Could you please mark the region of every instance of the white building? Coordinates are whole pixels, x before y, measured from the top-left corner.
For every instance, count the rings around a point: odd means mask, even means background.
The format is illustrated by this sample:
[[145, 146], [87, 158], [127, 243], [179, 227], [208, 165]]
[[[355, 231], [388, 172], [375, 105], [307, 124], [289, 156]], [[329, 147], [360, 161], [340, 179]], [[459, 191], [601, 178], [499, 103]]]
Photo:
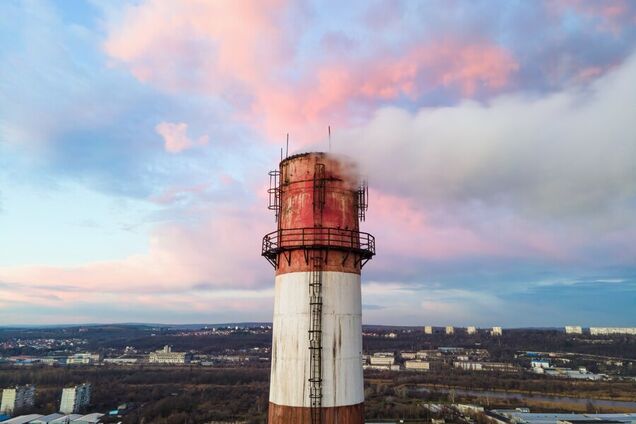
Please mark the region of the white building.
[[104, 358], [103, 361], [105, 364], [120, 365], [133, 365], [138, 363], [139, 362], [139, 358], [133, 357], [121, 357], [117, 358]]
[[363, 368], [364, 370], [371, 369], [387, 371], [400, 371], [400, 365], [396, 364], [392, 364], [394, 365], [364, 365]]
[[512, 364], [508, 363], [494, 362], [461, 362], [453, 362], [453, 367], [460, 368], [465, 370], [478, 371], [508, 372], [514, 372], [518, 370], [518, 368]]
[[13, 388], [7, 388], [2, 391], [2, 399], [0, 405], [0, 412], [10, 415], [22, 409], [32, 407], [34, 403], [35, 393], [35, 386], [29, 385], [17, 386]]
[[185, 364], [190, 362], [190, 355], [184, 352], [173, 352], [171, 346], [167, 345], [162, 349], [150, 353], [149, 358], [149, 363], [168, 364]]
[[621, 334], [632, 335], [636, 335], [636, 327], [590, 327], [590, 335], [614, 335]]
[[565, 326], [565, 333], [568, 334], [582, 334], [582, 327], [580, 326]]
[[450, 335], [454, 334], [454, 327], [452, 326], [446, 326], [445, 329], [445, 334]]
[[100, 362], [102, 358], [100, 354], [86, 353], [78, 353], [68, 357], [66, 363], [69, 365], [90, 365], [95, 364]]
[[493, 326], [491, 332], [491, 336], [501, 336], [503, 332], [502, 329], [502, 327], [497, 326]]
[[425, 326], [424, 329], [424, 333], [427, 334], [433, 334], [433, 327], [431, 326]]
[[395, 364], [395, 359], [394, 357], [384, 356], [371, 356], [369, 360], [371, 365], [376, 365], [389, 366]]
[[550, 368], [550, 364], [549, 361], [543, 360], [532, 360], [531, 363], [531, 367], [534, 369], [538, 368], [545, 369]]
[[425, 359], [429, 357], [431, 353], [425, 350], [421, 350], [417, 352], [416, 353], [416, 359]]
[[475, 326], [468, 326], [466, 330], [468, 335], [473, 335], [477, 333], [477, 330]]
[[85, 407], [89, 405], [91, 394], [91, 384], [85, 383], [77, 386], [63, 389], [60, 405], [60, 412], [66, 414], [77, 413]]
[[430, 363], [425, 361], [412, 360], [408, 360], [404, 362], [405, 369], [409, 370], [420, 371], [428, 371], [430, 368]]
[[453, 365], [454, 367], [459, 368], [466, 370], [477, 371], [481, 371], [482, 369], [482, 364], [477, 362], [466, 362], [463, 361], [459, 362], [454, 362]]

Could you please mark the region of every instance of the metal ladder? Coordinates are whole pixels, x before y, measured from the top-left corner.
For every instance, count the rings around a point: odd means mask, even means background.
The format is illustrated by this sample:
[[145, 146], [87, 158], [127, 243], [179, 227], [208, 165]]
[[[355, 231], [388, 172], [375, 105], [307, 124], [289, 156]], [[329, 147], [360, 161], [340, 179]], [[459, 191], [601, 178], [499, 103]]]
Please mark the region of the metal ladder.
[[312, 269], [310, 275], [309, 293], [310, 297], [309, 349], [310, 349], [310, 398], [311, 424], [321, 424], [322, 420], [321, 414], [322, 398], [322, 308], [323, 304], [322, 299], [322, 272], [323, 256], [321, 251], [317, 250], [311, 258]]
[[[325, 257], [321, 249], [312, 250], [310, 266], [309, 296], [310, 304], [309, 340], [310, 358], [310, 402], [311, 424], [322, 424], [322, 309], [323, 305], [322, 296], [322, 280]], [[315, 168], [313, 186], [313, 196], [314, 228], [322, 227], [322, 217], [325, 201], [325, 164], [316, 163]]]

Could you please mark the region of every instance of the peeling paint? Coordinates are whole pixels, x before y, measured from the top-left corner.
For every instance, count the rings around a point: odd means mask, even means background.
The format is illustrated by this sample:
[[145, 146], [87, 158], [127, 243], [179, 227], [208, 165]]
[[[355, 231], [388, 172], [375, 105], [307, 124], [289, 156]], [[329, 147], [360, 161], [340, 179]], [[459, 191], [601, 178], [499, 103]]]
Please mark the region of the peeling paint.
[[[323, 408], [321, 424], [364, 424], [364, 403], [355, 405], [329, 408]], [[279, 405], [270, 402], [269, 406], [268, 423], [295, 424], [304, 424], [311, 423], [310, 408], [294, 407]]]
[[[323, 276], [323, 346], [329, 346], [333, 348], [323, 350], [323, 406], [328, 407], [358, 404], [364, 400], [361, 354], [362, 350], [360, 277], [356, 274], [333, 272], [325, 272]], [[272, 351], [277, 353], [272, 359], [270, 401], [280, 405], [303, 407], [309, 407], [309, 388], [306, 382], [309, 377], [309, 342], [307, 334], [309, 326], [309, 290], [307, 285], [308, 273], [300, 272], [280, 275], [276, 277], [275, 297], [276, 297], [273, 325], [273, 344]]]

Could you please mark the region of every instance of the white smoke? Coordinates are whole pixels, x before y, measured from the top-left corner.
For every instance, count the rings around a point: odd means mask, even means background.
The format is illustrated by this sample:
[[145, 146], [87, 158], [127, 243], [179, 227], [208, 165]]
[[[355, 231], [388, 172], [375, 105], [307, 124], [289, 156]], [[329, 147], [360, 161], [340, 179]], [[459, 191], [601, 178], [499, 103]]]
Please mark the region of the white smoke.
[[388, 192], [408, 197], [426, 207], [447, 209], [458, 206], [477, 205], [509, 211], [529, 219], [568, 221], [583, 219], [604, 226], [633, 224], [636, 194], [636, 54], [615, 70], [586, 86], [572, 86], [561, 92], [544, 95], [525, 93], [502, 96], [483, 104], [468, 100], [452, 107], [421, 109], [415, 113], [396, 107], [379, 109], [368, 123], [340, 134], [337, 144], [343, 152], [359, 159], [370, 177], [372, 185]]

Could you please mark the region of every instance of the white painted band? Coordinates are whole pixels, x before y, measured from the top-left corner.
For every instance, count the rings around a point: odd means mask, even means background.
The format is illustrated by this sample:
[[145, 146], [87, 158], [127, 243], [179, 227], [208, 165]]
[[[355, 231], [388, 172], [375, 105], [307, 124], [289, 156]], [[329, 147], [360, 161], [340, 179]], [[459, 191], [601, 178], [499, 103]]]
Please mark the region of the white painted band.
[[[323, 310], [322, 317], [322, 407], [354, 405], [364, 401], [363, 378], [361, 359], [362, 352], [360, 275], [351, 273], [335, 272], [323, 272], [322, 283]], [[273, 328], [272, 359], [270, 390], [270, 401], [279, 405], [299, 407], [310, 407], [309, 396], [309, 375], [310, 357], [308, 332], [309, 326], [309, 272], [285, 273], [276, 277]]]

